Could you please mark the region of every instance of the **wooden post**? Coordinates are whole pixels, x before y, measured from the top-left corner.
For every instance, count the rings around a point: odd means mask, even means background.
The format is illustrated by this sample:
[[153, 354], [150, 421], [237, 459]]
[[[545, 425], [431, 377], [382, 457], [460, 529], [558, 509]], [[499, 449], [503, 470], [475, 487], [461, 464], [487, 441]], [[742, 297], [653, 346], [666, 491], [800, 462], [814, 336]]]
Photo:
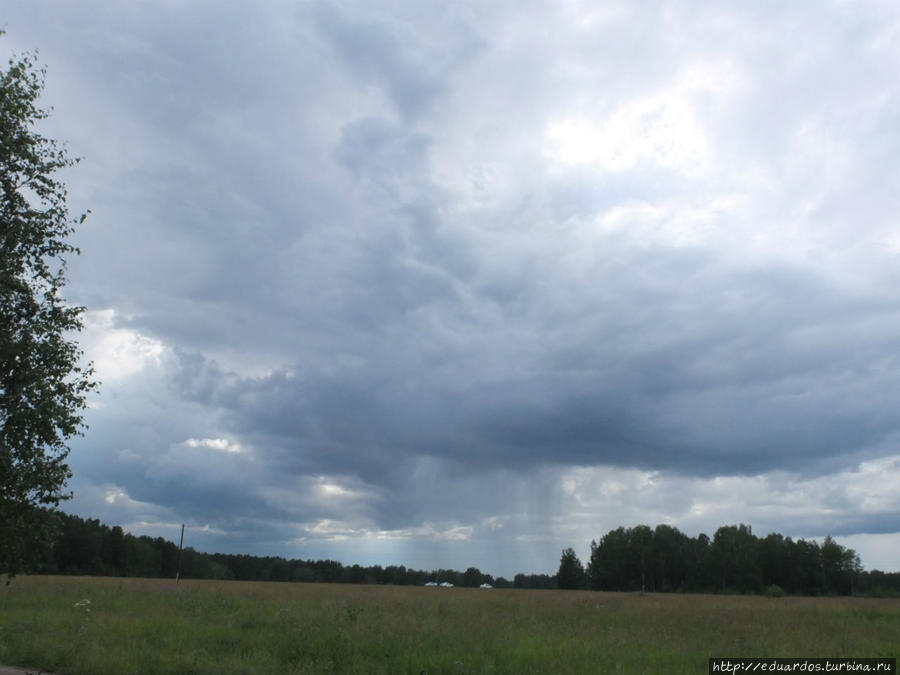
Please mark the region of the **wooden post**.
[[644, 548], [642, 545], [641, 552], [641, 595], [645, 594], [645, 555]]
[[184, 535], [185, 526], [186, 525], [182, 524], [181, 535], [176, 575], [176, 584], [179, 583], [181, 568], [182, 551], [183, 547]]

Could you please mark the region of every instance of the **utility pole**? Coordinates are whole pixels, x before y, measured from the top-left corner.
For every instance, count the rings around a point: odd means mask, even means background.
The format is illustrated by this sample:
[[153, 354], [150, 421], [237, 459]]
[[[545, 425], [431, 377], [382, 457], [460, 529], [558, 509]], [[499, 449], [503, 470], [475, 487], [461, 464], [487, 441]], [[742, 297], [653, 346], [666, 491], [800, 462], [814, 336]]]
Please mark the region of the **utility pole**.
[[645, 591], [645, 552], [642, 544], [641, 551], [641, 595], [644, 595]]
[[179, 583], [181, 568], [182, 551], [183, 547], [185, 524], [182, 524], [178, 559], [176, 575], [176, 585]]

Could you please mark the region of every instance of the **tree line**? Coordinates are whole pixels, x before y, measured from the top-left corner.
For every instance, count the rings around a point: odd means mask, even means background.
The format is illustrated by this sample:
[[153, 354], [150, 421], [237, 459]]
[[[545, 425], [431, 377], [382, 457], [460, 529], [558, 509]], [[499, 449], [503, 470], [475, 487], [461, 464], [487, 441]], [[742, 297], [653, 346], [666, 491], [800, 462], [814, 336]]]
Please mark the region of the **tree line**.
[[712, 539], [703, 534], [691, 538], [670, 526], [617, 528], [591, 544], [590, 559], [584, 567], [573, 549], [564, 549], [557, 574], [516, 574], [511, 580], [481, 572], [476, 566], [460, 571], [451, 569], [417, 570], [400, 565], [378, 566], [345, 565], [336, 560], [308, 560], [241, 554], [203, 553], [189, 547], [180, 552], [176, 544], [162, 537], [135, 536], [118, 527], [58, 511], [42, 510], [42, 515], [54, 536], [44, 539], [34, 574], [123, 576], [153, 578], [181, 578], [251, 581], [415, 585], [446, 582], [465, 587], [477, 587], [486, 582], [497, 588], [548, 589], [585, 589], [610, 591], [760, 593], [775, 586], [786, 593], [801, 595], [844, 594], [900, 595], [900, 572], [862, 571], [857, 554], [826, 537], [823, 544], [771, 534], [758, 539], [746, 525], [720, 527]]
[[189, 547], [180, 552], [176, 544], [161, 537], [136, 536], [126, 532], [119, 526], [110, 527], [96, 519], [86, 519], [59, 511], [40, 510], [43, 528], [56, 534], [42, 541], [38, 561], [29, 571], [41, 574], [120, 576], [155, 578], [174, 578], [178, 572], [182, 578], [257, 581], [422, 585], [430, 581], [451, 583], [457, 586], [476, 587], [486, 583], [498, 588], [556, 588], [555, 577], [545, 574], [518, 574], [511, 580], [484, 573], [474, 566], [462, 572], [453, 569], [417, 570], [400, 565], [378, 566], [344, 565], [336, 560], [315, 560], [287, 559], [279, 557], [199, 552]]
[[628, 528], [620, 527], [607, 533], [598, 541], [592, 541], [587, 565], [583, 566], [572, 548], [564, 549], [556, 579], [560, 588], [612, 591], [749, 593], [809, 595], [848, 595], [855, 594], [900, 595], [900, 572], [863, 571], [857, 552], [837, 543], [829, 535], [820, 545], [816, 540], [793, 539], [773, 532], [761, 538], [753, 534], [751, 527], [743, 524], [719, 527], [711, 540], [706, 534], [690, 537], [671, 526], [662, 524], [653, 529], [645, 525]]

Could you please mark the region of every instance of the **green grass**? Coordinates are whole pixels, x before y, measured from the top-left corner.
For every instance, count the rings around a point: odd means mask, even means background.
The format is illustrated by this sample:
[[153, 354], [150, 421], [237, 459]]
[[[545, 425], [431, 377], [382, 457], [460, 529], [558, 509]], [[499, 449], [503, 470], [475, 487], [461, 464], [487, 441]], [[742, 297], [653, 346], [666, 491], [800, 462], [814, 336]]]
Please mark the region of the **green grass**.
[[42, 669], [70, 675], [352, 673], [704, 673], [709, 656], [828, 656], [897, 657], [900, 643], [900, 599], [814, 598], [688, 595], [645, 595], [610, 593], [195, 581], [152, 580], [74, 577], [20, 577], [0, 590], [0, 663]]

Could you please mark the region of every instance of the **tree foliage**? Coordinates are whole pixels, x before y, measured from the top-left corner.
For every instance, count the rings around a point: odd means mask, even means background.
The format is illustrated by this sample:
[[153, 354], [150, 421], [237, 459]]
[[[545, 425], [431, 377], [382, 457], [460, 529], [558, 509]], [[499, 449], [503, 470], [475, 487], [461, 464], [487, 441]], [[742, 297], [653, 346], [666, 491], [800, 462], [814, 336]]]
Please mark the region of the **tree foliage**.
[[660, 525], [654, 530], [641, 526], [613, 530], [591, 545], [591, 554], [587, 572], [590, 588], [597, 590], [636, 591], [643, 589], [653, 592], [688, 591], [759, 593], [770, 586], [777, 586], [787, 592], [800, 595], [849, 594], [864, 590], [868, 578], [863, 572], [855, 550], [842, 547], [828, 536], [821, 546], [815, 541], [795, 540], [773, 532], [760, 540], [748, 525], [721, 526], [711, 539], [703, 533], [692, 539], [672, 526]]
[[[375, 566], [345, 565], [335, 560], [308, 560], [201, 552], [188, 547], [182, 553], [181, 578], [336, 583], [422, 585], [429, 581], [452, 583], [457, 586], [475, 585], [476, 575], [496, 588], [537, 589], [565, 588], [558, 575], [516, 573], [512, 581], [482, 573], [472, 566], [464, 572], [450, 569], [416, 570], [401, 565]], [[43, 547], [38, 573], [52, 574], [175, 578], [178, 558], [178, 545], [161, 537], [136, 536], [92, 519], [85, 520], [59, 511], [49, 514], [60, 522], [55, 539]], [[900, 572], [863, 571], [854, 550], [844, 548], [829, 538], [821, 547], [815, 542], [786, 538], [774, 533], [759, 541], [757, 560], [765, 586], [759, 591], [774, 596], [780, 594], [849, 594], [900, 597]], [[590, 577], [594, 590], [640, 590], [640, 549], [629, 552], [627, 546], [645, 544], [645, 582], [649, 591], [720, 591], [721, 580], [713, 571], [721, 568], [711, 559], [715, 552], [707, 535], [692, 538], [665, 524], [651, 531], [651, 542], [640, 541], [648, 532], [642, 528], [633, 539], [628, 528], [619, 528], [593, 546], [589, 571], [596, 573], [599, 555], [614, 551], [606, 549], [606, 543], [624, 542], [624, 548], [614, 549], [636, 569], [628, 571], [626, 566], [612, 567], [599, 588]], [[767, 555], [788, 559], [796, 553], [801, 569], [767, 567]], [[779, 542], [784, 550], [765, 553], [764, 542]], [[826, 575], [807, 576], [817, 565]], [[757, 592], [752, 589], [732, 588], [728, 591]], [[815, 585], [825, 578], [826, 587]]]
[[36, 67], [36, 55], [11, 58], [6, 69], [0, 71], [0, 543], [0, 570], [10, 575], [33, 564], [41, 541], [51, 534], [53, 517], [34, 505], [54, 507], [69, 496], [63, 490], [71, 474], [66, 461], [69, 450], [67, 441], [83, 430], [82, 414], [88, 392], [96, 386], [91, 366], [81, 367], [81, 352], [70, 336], [82, 328], [83, 307], [67, 305], [61, 293], [66, 281], [66, 256], [79, 251], [67, 241], [76, 224], [85, 220], [69, 218], [66, 187], [54, 174], [76, 163], [57, 142], [40, 135], [34, 127], [49, 114], [36, 104], [44, 86], [45, 71]]
[[559, 589], [577, 590], [585, 588], [585, 570], [573, 548], [566, 548], [562, 552], [557, 575], [557, 584]]

